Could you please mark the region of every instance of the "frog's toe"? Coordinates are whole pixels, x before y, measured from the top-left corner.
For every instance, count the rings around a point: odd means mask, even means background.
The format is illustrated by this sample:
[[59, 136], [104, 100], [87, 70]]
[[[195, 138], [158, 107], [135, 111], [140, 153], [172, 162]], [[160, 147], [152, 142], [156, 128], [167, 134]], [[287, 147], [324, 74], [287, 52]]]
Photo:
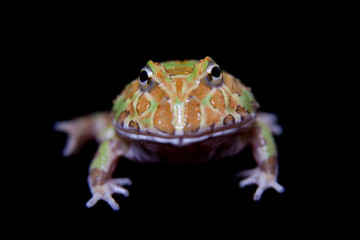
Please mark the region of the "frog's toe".
[[65, 132], [68, 136], [62, 155], [65, 157], [67, 157], [77, 152], [82, 146], [84, 142], [84, 139], [82, 139], [78, 129], [75, 122], [73, 121], [59, 121], [61, 122], [56, 122], [54, 125], [54, 129], [57, 131], [61, 132]]
[[278, 183], [275, 176], [262, 171], [258, 168], [254, 168], [256, 169], [252, 169], [241, 172], [236, 176], [241, 177], [246, 177], [244, 180], [240, 181], [239, 186], [242, 188], [249, 185], [256, 184], [259, 186], [255, 192], [253, 199], [256, 201], [260, 200], [261, 197], [264, 191], [270, 188], [274, 188], [277, 192], [281, 193], [285, 190], [283, 186]]
[[86, 207], [89, 208], [93, 207], [98, 201], [102, 199], [103, 200], [107, 202], [110, 205], [113, 210], [117, 211], [119, 210], [119, 206], [116, 202], [111, 196], [107, 195], [94, 194], [90, 200], [86, 203]]
[[119, 206], [116, 202], [112, 197], [112, 194], [117, 193], [117, 194], [121, 194], [128, 198], [129, 194], [128, 190], [122, 187], [123, 186], [127, 185], [131, 185], [131, 180], [128, 178], [117, 178], [115, 179], [111, 179], [102, 185], [93, 187], [91, 189], [93, 195], [91, 199], [86, 203], [86, 207], [90, 208], [94, 206], [99, 200], [102, 200], [106, 202], [110, 205], [113, 210], [117, 211], [119, 210]]

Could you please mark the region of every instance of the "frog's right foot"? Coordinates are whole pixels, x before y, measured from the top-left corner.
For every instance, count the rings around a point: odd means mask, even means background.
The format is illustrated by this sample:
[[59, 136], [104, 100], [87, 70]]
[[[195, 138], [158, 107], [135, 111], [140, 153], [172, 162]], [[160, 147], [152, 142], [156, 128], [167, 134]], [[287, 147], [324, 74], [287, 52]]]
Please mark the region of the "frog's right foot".
[[59, 121], [54, 124], [54, 129], [57, 131], [64, 132], [68, 134], [68, 136], [65, 147], [62, 153], [65, 157], [69, 156], [79, 151], [82, 146], [88, 141], [94, 138], [94, 125], [93, 121], [92, 116], [86, 116], [82, 117], [79, 117], [72, 120], [66, 121]]
[[64, 121], [56, 122], [54, 125], [54, 129], [57, 131], [63, 132], [67, 133], [68, 136], [65, 147], [62, 153], [64, 157], [67, 157], [79, 151], [79, 150], [83, 145], [87, 139], [83, 136], [82, 129], [83, 129], [80, 125], [79, 127], [79, 122], [76, 120], [73, 120], [69, 121]]
[[64, 149], [62, 153], [64, 157], [65, 156], [69, 156], [79, 151], [83, 144], [90, 140], [95, 139], [98, 141], [104, 141], [103, 137], [108, 137], [103, 135], [104, 130], [111, 124], [110, 115], [108, 112], [100, 112], [80, 117], [74, 119], [69, 121], [59, 121], [54, 124], [54, 130], [64, 132], [68, 134], [68, 138]]
[[121, 194], [128, 198], [129, 194], [128, 190], [122, 187], [123, 186], [131, 185], [131, 180], [128, 178], [117, 178], [115, 179], [110, 179], [103, 184], [97, 186], [91, 187], [91, 191], [93, 195], [91, 199], [86, 203], [86, 207], [88, 207], [89, 208], [93, 206], [100, 200], [106, 201], [111, 207], [113, 210], [117, 211], [119, 210], [119, 206], [116, 202], [112, 197], [112, 194], [116, 193]]

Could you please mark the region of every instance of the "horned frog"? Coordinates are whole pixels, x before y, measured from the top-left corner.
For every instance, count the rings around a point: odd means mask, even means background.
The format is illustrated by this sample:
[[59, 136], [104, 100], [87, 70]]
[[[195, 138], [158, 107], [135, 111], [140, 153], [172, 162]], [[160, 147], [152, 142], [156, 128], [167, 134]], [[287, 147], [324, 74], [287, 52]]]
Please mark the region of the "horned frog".
[[258, 112], [259, 105], [255, 99], [249, 87], [244, 86], [239, 79], [224, 71], [209, 56], [201, 60], [170, 61], [159, 63], [150, 61], [141, 70], [138, 78], [127, 85], [114, 101], [112, 110], [108, 112], [102, 112], [76, 118], [70, 121], [62, 121], [55, 123], [54, 129], [68, 133], [67, 142], [63, 152], [63, 156], [68, 156], [78, 151], [85, 142], [94, 138], [100, 143], [89, 169], [88, 182], [92, 195], [86, 206], [92, 208], [100, 199], [106, 201], [114, 210], [118, 210], [119, 206], [111, 196], [116, 193], [128, 196], [128, 190], [123, 187], [131, 184], [131, 180], [127, 178], [112, 178], [112, 174], [120, 157], [139, 162], [171, 162], [178, 163], [203, 162], [215, 159], [219, 159], [237, 154], [247, 145], [251, 145], [257, 166], [256, 168], [241, 172], [237, 175], [246, 178], [238, 184], [242, 187], [252, 184], [257, 184], [258, 188], [253, 196], [254, 200], [259, 200], [266, 189], [273, 188], [279, 193], [285, 190], [277, 181], [278, 170], [277, 159], [277, 150], [272, 133], [280, 134], [282, 130], [274, 114]]

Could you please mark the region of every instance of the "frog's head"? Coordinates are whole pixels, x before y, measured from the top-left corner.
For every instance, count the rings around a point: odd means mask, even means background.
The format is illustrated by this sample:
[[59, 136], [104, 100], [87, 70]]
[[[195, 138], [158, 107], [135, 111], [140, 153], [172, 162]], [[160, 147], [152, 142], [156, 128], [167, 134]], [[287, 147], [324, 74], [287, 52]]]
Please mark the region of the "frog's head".
[[152, 137], [168, 139], [173, 138], [193, 138], [213, 135], [248, 126], [254, 118], [258, 105], [250, 89], [233, 76], [221, 70], [220, 66], [209, 57], [201, 60], [171, 61], [159, 63], [150, 61], [141, 70], [138, 78], [126, 86], [122, 93], [114, 100], [113, 115], [113, 123], [118, 132], [140, 138]]

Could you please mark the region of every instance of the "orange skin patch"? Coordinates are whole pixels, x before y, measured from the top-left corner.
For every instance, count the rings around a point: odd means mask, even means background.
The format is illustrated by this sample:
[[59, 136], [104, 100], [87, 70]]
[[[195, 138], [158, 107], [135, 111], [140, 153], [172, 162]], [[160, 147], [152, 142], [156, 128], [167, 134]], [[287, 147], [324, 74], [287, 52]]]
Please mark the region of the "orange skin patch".
[[140, 115], [149, 108], [151, 104], [150, 103], [146, 98], [143, 93], [139, 98], [136, 108], [138, 114]]
[[185, 108], [185, 123], [184, 132], [187, 133], [191, 132], [192, 133], [197, 132], [200, 126], [201, 116], [200, 102], [196, 99], [193, 96], [186, 101]]
[[232, 75], [224, 73], [226, 76], [224, 79], [224, 84], [229, 88], [231, 92], [236, 93], [239, 95], [242, 95], [242, 91], [241, 88], [244, 87], [246, 87], [239, 82], [240, 81], [235, 81], [234, 77]]
[[138, 81], [134, 81], [132, 82], [126, 86], [124, 90], [123, 89], [123, 93], [125, 94], [124, 100], [125, 100], [132, 97], [139, 88], [139, 84]]
[[171, 76], [176, 75], [187, 75], [192, 73], [193, 72], [193, 68], [186, 66], [177, 66], [179, 67], [174, 67], [167, 69], [166, 70], [167, 74]]
[[196, 97], [200, 100], [204, 99], [209, 93], [211, 90], [211, 89], [208, 85], [203, 82], [205, 81], [201, 81], [201, 82], [198, 87], [194, 90], [192, 92], [190, 95], [192, 95]]
[[217, 125], [218, 121], [219, 122], [222, 115], [220, 112], [214, 111], [208, 106], [205, 106], [206, 122], [207, 125], [210, 126], [214, 124]]
[[225, 103], [223, 95], [219, 89], [217, 89], [215, 93], [211, 99], [210, 102], [213, 107], [220, 110], [222, 112], [226, 111], [225, 110]]
[[183, 83], [182, 79], [178, 78], [174, 81], [176, 81], [176, 90], [178, 94], [178, 96], [181, 92], [183, 87]]
[[228, 100], [228, 108], [232, 110], [232, 111], [236, 111], [238, 104], [238, 102], [234, 101], [232, 97], [229, 97]]
[[169, 95], [163, 90], [159, 87], [155, 87], [157, 88], [152, 89], [150, 93], [154, 101], [159, 102], [163, 99]]
[[167, 99], [163, 99], [159, 104], [155, 113], [154, 118], [154, 126], [159, 130], [162, 132], [170, 134], [173, 134], [175, 130], [172, 124], [172, 115], [171, 106], [168, 100]]

